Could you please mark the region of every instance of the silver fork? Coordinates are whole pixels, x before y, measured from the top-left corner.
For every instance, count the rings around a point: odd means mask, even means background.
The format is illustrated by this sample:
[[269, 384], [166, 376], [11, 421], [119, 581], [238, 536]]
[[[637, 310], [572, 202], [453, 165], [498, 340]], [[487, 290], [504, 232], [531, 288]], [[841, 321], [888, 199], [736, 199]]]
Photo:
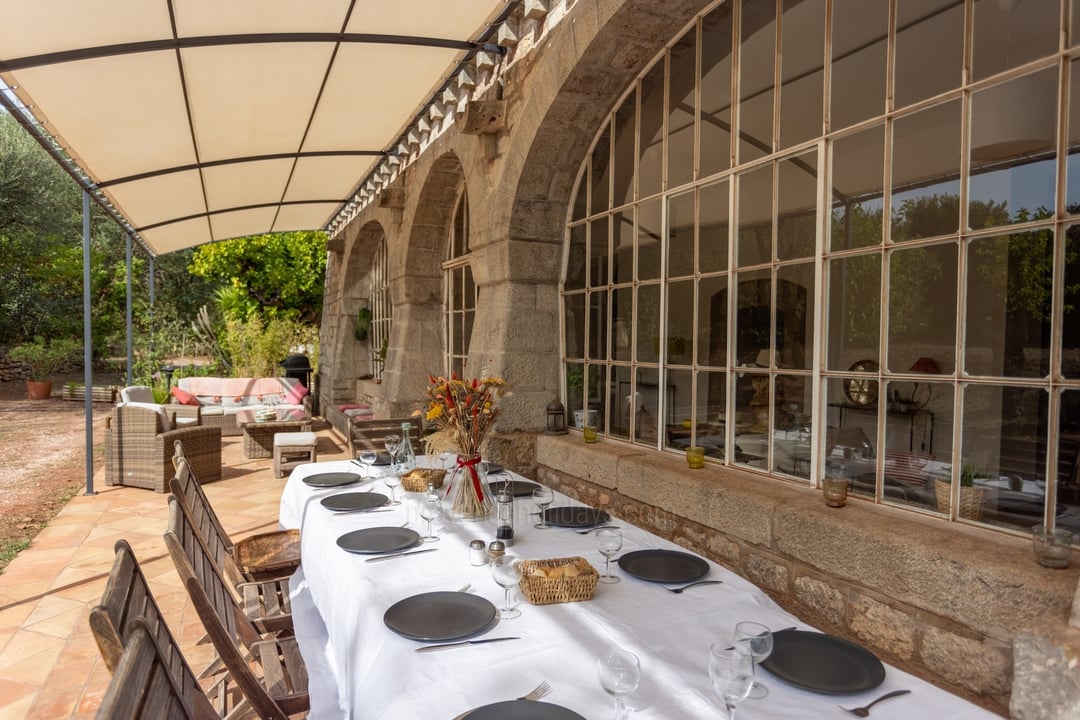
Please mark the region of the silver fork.
[[587, 534], [600, 529], [611, 528], [618, 528], [619, 526], [611, 524], [605, 524], [603, 525], [599, 525], [584, 529], [574, 529], [574, 533], [575, 532], [582, 535]]
[[539, 700], [552, 692], [552, 688], [548, 682], [544, 681], [539, 684], [535, 689], [525, 695], [518, 698], [518, 700], [535, 701]]
[[721, 584], [723, 580], [699, 580], [677, 588], [672, 588], [661, 585], [664, 589], [676, 594], [679, 594], [692, 587], [700, 585], [713, 584]]

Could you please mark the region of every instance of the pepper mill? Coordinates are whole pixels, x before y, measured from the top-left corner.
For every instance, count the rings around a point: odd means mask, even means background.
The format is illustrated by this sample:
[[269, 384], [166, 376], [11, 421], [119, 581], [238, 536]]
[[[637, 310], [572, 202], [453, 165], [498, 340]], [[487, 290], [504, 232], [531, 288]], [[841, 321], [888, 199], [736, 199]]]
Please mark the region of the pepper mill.
[[502, 541], [507, 548], [513, 545], [514, 531], [514, 499], [512, 494], [504, 491], [496, 495], [496, 538]]

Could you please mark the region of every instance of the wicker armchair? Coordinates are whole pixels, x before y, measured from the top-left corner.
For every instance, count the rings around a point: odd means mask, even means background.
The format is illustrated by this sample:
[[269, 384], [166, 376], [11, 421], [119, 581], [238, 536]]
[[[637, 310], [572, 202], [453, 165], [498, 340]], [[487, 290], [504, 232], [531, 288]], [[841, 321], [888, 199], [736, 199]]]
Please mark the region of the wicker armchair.
[[169, 492], [168, 482], [174, 473], [172, 461], [175, 440], [180, 440], [193, 470], [203, 483], [221, 478], [221, 431], [219, 427], [196, 426], [175, 428], [173, 415], [164, 409], [170, 407], [128, 403], [117, 405], [111, 417], [106, 419], [105, 455], [106, 465], [106, 484], [130, 486], [151, 489], [157, 492]]

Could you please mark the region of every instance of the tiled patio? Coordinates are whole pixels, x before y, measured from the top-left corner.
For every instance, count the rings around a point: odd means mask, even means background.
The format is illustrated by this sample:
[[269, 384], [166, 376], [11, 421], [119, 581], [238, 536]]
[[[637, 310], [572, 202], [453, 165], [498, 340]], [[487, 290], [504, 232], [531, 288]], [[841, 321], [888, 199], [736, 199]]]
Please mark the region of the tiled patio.
[[[77, 495], [17, 558], [0, 575], [0, 720], [75, 718], [93, 718], [110, 676], [101, 660], [87, 622], [89, 609], [99, 602], [113, 558], [113, 543], [124, 537], [132, 544], [159, 602], [193, 667], [200, 670], [213, 655], [209, 645], [195, 645], [204, 632], [166, 552], [162, 536], [167, 521], [167, 496], [140, 489], [105, 486], [103, 470], [95, 475], [95, 496]], [[270, 459], [251, 460], [243, 457], [241, 436], [223, 438], [223, 479], [204, 487], [230, 536], [239, 537], [276, 528], [280, 494], [285, 480], [273, 478]], [[317, 422], [319, 461], [346, 458], [346, 443], [324, 423]]]

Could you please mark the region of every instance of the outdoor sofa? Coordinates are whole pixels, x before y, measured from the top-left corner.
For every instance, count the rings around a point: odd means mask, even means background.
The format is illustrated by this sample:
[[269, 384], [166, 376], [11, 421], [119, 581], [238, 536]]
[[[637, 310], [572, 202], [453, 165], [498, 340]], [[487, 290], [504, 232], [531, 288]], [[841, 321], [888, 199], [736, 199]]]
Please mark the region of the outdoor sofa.
[[283, 410], [304, 410], [311, 413], [311, 398], [306, 387], [298, 379], [289, 377], [237, 378], [211, 377], [183, 377], [171, 391], [172, 397], [169, 407], [198, 408], [201, 425], [220, 428], [222, 436], [236, 436], [242, 433], [236, 421], [236, 414], [242, 410], [259, 410], [272, 408]]

